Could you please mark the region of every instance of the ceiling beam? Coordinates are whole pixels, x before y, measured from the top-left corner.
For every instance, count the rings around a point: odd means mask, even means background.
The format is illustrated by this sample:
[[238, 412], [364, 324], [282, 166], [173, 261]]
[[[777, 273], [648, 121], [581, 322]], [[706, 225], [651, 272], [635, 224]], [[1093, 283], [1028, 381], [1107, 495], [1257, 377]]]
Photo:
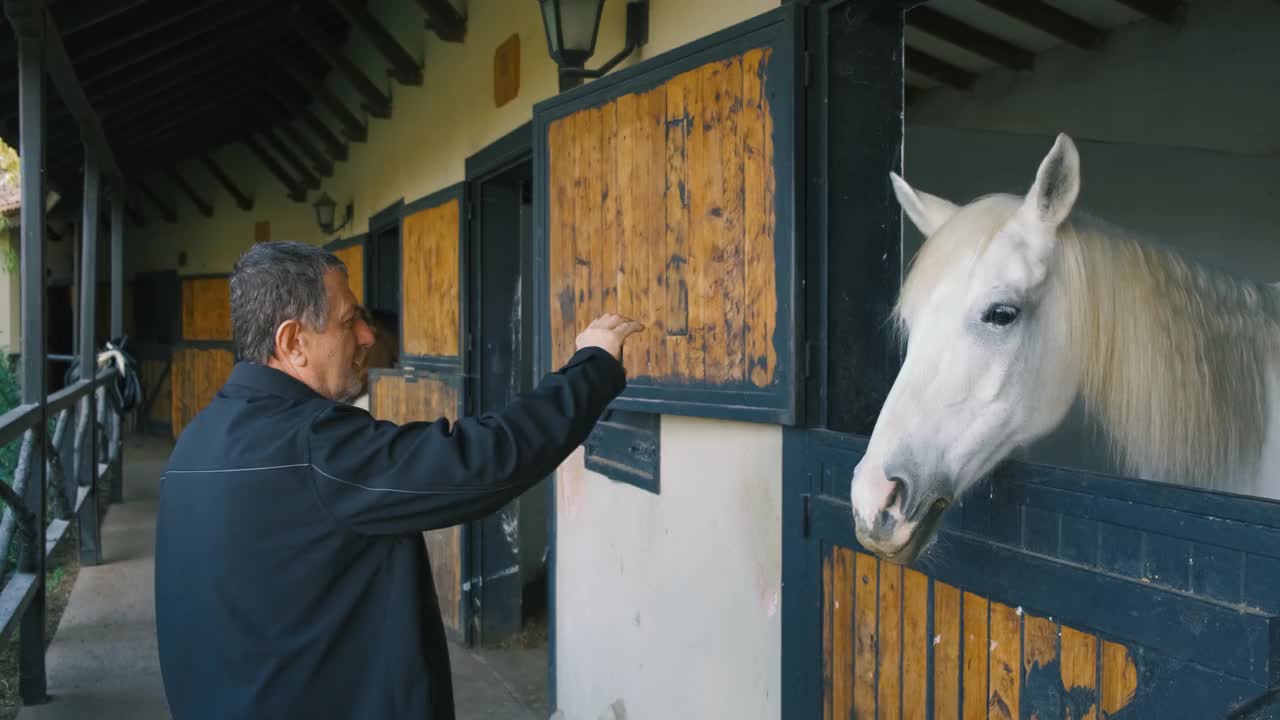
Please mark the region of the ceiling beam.
[[960, 68], [908, 45], [905, 49], [905, 60], [907, 68], [949, 86], [963, 90], [970, 90], [976, 79], [976, 73]]
[[77, 121], [82, 137], [104, 177], [110, 181], [120, 177], [120, 170], [96, 112], [85, 93], [75, 69], [67, 53], [59, 32], [51, 14], [46, 10], [45, 54], [48, 75], [64, 104]]
[[1104, 37], [1104, 32], [1091, 24], [1040, 0], [977, 0], [982, 4], [988, 7], [1080, 48], [1091, 49], [1100, 45]]
[[324, 82], [323, 78], [317, 78], [307, 73], [295, 59], [286, 54], [280, 54], [276, 58], [281, 66], [300, 86], [313, 92], [318, 100], [332, 113], [342, 127], [344, 136], [354, 142], [365, 142], [367, 138], [367, 127]]
[[260, 134], [265, 138], [269, 146], [274, 150], [276, 155], [284, 160], [295, 172], [302, 186], [308, 189], [318, 189], [321, 184], [320, 178], [281, 140], [274, 127], [268, 126], [260, 130]]
[[[96, 25], [146, 2], [148, 0], [96, 0], [90, 3], [69, 4], [64, 2], [55, 4], [52, 13], [65, 37]], [[13, 62], [16, 58], [16, 46], [13, 36], [3, 32], [0, 36], [0, 63]]]
[[169, 224], [174, 224], [178, 221], [175, 210], [162, 200], [140, 176], [131, 183], [142, 191], [160, 212], [162, 218]]
[[1034, 63], [1034, 54], [999, 37], [955, 19], [927, 6], [911, 9], [906, 15], [908, 25], [941, 40], [981, 56], [1006, 67], [1017, 70], [1030, 70]]
[[278, 181], [285, 186], [289, 198], [298, 202], [306, 201], [306, 193], [299, 183], [282, 168], [278, 161], [267, 152], [252, 134], [247, 134], [242, 141], [246, 146]]
[[237, 186], [227, 174], [215, 161], [209, 153], [202, 153], [199, 158], [201, 163], [235, 201], [240, 210], [249, 211], [253, 210], [253, 200]]
[[342, 74], [364, 100], [362, 107], [371, 115], [378, 118], [389, 118], [391, 114], [391, 99], [377, 87], [360, 68], [345, 55], [337, 44], [329, 37], [308, 17], [299, 12], [295, 12], [290, 23], [291, 29], [304, 39], [328, 64]]
[[1175, 24], [1179, 22], [1185, 17], [1186, 5], [1182, 0], [1117, 0], [1117, 1], [1135, 11], [1166, 24]]
[[331, 4], [358, 30], [362, 32], [392, 66], [388, 73], [403, 85], [420, 86], [423, 81], [423, 74], [421, 65], [385, 27], [382, 23], [367, 10], [362, 2], [354, 0], [330, 0]]
[[190, 16], [213, 7], [223, 5], [222, 0], [202, 0], [202, 2], [191, 2], [166, 6], [166, 10], [171, 13], [158, 20], [153, 20], [133, 24], [127, 32], [112, 35], [107, 41], [99, 43], [79, 42], [75, 53], [77, 61], [82, 63], [90, 61], [105, 54], [128, 45], [138, 39], [158, 34], [171, 26], [181, 22]]
[[185, 193], [201, 214], [207, 218], [213, 216], [213, 208], [211, 204], [202, 198], [180, 173], [177, 168], [172, 166], [166, 170], [167, 177]]
[[332, 129], [327, 125], [310, 109], [303, 106], [297, 101], [286, 96], [277, 86], [271, 85], [269, 92], [278, 105], [290, 115], [298, 118], [302, 123], [319, 141], [330, 157], [337, 161], [345, 161], [348, 156], [347, 147]]
[[292, 125], [287, 120], [280, 123], [278, 127], [282, 135], [289, 145], [299, 150], [307, 159], [311, 167], [322, 177], [332, 177], [334, 169], [334, 161], [323, 153]]
[[416, 0], [418, 5], [424, 10], [427, 16], [427, 28], [433, 31], [438, 38], [446, 42], [460, 43], [464, 41], [466, 33], [466, 18], [447, 0]]

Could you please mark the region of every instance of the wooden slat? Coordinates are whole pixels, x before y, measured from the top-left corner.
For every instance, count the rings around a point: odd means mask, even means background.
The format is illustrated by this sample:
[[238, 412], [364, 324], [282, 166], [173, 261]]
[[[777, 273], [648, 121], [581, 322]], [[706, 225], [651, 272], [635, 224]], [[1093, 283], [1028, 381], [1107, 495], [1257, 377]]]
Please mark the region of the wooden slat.
[[618, 124], [616, 103], [610, 103], [601, 110], [601, 128], [600, 206], [601, 218], [600, 243], [600, 260], [597, 267], [600, 291], [601, 313], [615, 313], [619, 312], [620, 259], [619, 255], [621, 232], [618, 204], [618, 197], [621, 190], [618, 180], [617, 153], [617, 138]]
[[1068, 701], [1065, 716], [1069, 720], [1100, 720], [1097, 711], [1097, 646], [1095, 636], [1064, 626], [1061, 630], [1062, 681]]
[[1137, 670], [1128, 648], [1120, 644], [1104, 641], [1102, 649], [1101, 692], [1103, 714], [1107, 716], [1117, 713], [1133, 700], [1137, 687]]
[[666, 247], [663, 273], [665, 292], [665, 312], [661, 315], [665, 326], [664, 338], [667, 351], [655, 364], [655, 372], [685, 374], [688, 368], [691, 278], [689, 264], [691, 260], [690, 229], [690, 175], [688, 154], [698, 103], [699, 74], [696, 70], [677, 75], [667, 86], [666, 109]]
[[[664, 312], [665, 302], [664, 286], [658, 283], [665, 274], [666, 258], [662, 248], [665, 234], [666, 138], [665, 126], [667, 95], [665, 88], [658, 87], [641, 95], [639, 108], [642, 121], [639, 127], [636, 161], [643, 169], [636, 186], [626, 189], [639, 192], [641, 196], [638, 206], [642, 215], [638, 225], [641, 248], [636, 256], [643, 268], [645, 322], [651, 323]], [[672, 374], [668, 359], [667, 336], [660, 328], [644, 333], [647, 363], [637, 369], [636, 374], [663, 378]]]
[[928, 684], [928, 657], [930, 640], [928, 636], [929, 588], [929, 577], [911, 569], [906, 569], [903, 574], [902, 629], [902, 720], [925, 720], [928, 716], [927, 700]]
[[364, 303], [366, 300], [364, 292], [364, 245], [353, 245], [333, 251], [335, 255], [346, 265], [348, 274], [348, 283], [352, 292], [359, 302]]
[[744, 159], [744, 260], [746, 293], [745, 304], [747, 379], [760, 388], [770, 383], [777, 362], [776, 349], [772, 341], [777, 311], [776, 276], [774, 270], [774, 208], [775, 184], [772, 133], [772, 116], [764, 90], [762, 72], [771, 50], [750, 50], [744, 57], [742, 130]]
[[987, 599], [965, 591], [963, 598], [964, 647], [963, 686], [963, 718], [987, 717], [987, 688], [989, 645], [988, 619], [989, 605]]
[[961, 626], [962, 610], [961, 593], [956, 587], [934, 581], [934, 637], [930, 639], [934, 656], [934, 691], [933, 720], [959, 720], [961, 652]]
[[855, 636], [854, 659], [854, 718], [874, 717], [877, 699], [876, 688], [878, 630], [877, 626], [878, 560], [873, 556], [859, 552], [856, 557], [854, 582], [855, 588], [855, 611], [854, 630]]
[[824, 562], [824, 652], [824, 686], [829, 689], [824, 695], [825, 718], [849, 718], [853, 708], [853, 681], [854, 659], [852, 626], [855, 607], [854, 589], [855, 577], [854, 568], [855, 564], [854, 553], [848, 549], [835, 547]]
[[624, 360], [629, 375], [634, 375], [637, 370], [648, 367], [648, 345], [655, 333], [660, 332], [652, 318], [647, 317], [645, 299], [652, 281], [647, 276], [647, 255], [650, 243], [643, 242], [640, 205], [640, 195], [632, 190], [638, 182], [637, 175], [643, 171], [638, 164], [638, 137], [640, 133], [639, 96], [632, 94], [621, 97], [612, 104], [616, 128], [614, 156], [617, 167], [615, 173], [617, 184], [611, 195], [611, 204], [618, 214], [616, 221], [618, 232], [620, 274], [618, 290], [618, 309], [621, 314], [646, 323], [647, 330], [628, 339]]
[[552, 186], [549, 223], [550, 233], [549, 263], [552, 270], [550, 279], [553, 362], [556, 367], [563, 365], [572, 354], [576, 313], [573, 289], [574, 203], [571, 191], [576, 160], [576, 148], [573, 138], [576, 116], [570, 116], [552, 123], [548, 131], [550, 175]]
[[1020, 719], [1021, 637], [1021, 619], [1014, 608], [993, 601], [990, 605], [990, 647], [988, 718], [992, 720], [1016, 720]]
[[1023, 673], [1021, 696], [1023, 715], [1031, 720], [1061, 720], [1062, 714], [1061, 680], [1058, 668], [1059, 656], [1058, 624], [1044, 618], [1029, 615], [1024, 618], [1023, 636]]
[[404, 352], [409, 356], [454, 357], [459, 354], [459, 286], [458, 282], [460, 219], [459, 201], [451, 198], [434, 207], [424, 209], [404, 218], [402, 241], [402, 323], [404, 330]]
[[899, 720], [901, 714], [902, 634], [902, 566], [893, 563], [881, 562], [879, 570], [879, 633], [877, 652], [879, 673], [877, 687], [877, 718], [885, 720]]

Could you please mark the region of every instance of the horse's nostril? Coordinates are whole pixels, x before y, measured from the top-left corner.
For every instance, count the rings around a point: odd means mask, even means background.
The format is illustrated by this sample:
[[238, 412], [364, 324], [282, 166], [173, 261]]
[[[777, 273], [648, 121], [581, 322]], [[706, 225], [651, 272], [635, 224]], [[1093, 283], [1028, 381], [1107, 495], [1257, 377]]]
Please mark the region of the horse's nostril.
[[886, 499], [883, 511], [889, 511], [897, 505], [900, 509], [905, 510], [907, 501], [908, 491], [906, 482], [901, 477], [890, 477], [889, 481], [893, 486]]

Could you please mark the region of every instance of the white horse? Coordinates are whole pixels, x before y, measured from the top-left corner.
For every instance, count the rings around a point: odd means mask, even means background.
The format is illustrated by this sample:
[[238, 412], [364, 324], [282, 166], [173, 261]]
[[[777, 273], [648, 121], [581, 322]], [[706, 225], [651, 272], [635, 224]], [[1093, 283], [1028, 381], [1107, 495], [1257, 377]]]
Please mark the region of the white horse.
[[989, 195], [962, 207], [914, 189], [894, 173], [890, 177], [903, 210], [926, 238], [900, 293], [893, 317], [908, 342], [905, 359], [851, 482], [851, 500], [858, 541], [882, 558], [908, 564], [931, 542], [942, 511], [1008, 455], [1055, 430], [1078, 396], [1103, 430], [1120, 465], [1136, 477], [1273, 498], [1280, 496], [1280, 288], [1242, 280], [1192, 262], [1072, 211], [1080, 189], [1079, 155], [1072, 140], [1059, 134], [1026, 196]]

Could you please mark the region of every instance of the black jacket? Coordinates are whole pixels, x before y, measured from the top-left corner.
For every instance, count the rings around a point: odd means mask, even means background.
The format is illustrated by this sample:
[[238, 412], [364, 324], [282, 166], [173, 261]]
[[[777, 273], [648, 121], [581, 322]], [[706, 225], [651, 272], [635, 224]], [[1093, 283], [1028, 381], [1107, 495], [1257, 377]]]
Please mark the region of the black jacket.
[[373, 419], [365, 410], [327, 400], [279, 370], [240, 362], [212, 402], [183, 430], [162, 479], [156, 541], [155, 598], [160, 663], [169, 707], [177, 720], [270, 718], [453, 719], [454, 713], [447, 643], [421, 532], [484, 517], [538, 483], [583, 442], [606, 407], [626, 386], [622, 365], [601, 349], [586, 349], [500, 413], [459, 420], [397, 424]]

